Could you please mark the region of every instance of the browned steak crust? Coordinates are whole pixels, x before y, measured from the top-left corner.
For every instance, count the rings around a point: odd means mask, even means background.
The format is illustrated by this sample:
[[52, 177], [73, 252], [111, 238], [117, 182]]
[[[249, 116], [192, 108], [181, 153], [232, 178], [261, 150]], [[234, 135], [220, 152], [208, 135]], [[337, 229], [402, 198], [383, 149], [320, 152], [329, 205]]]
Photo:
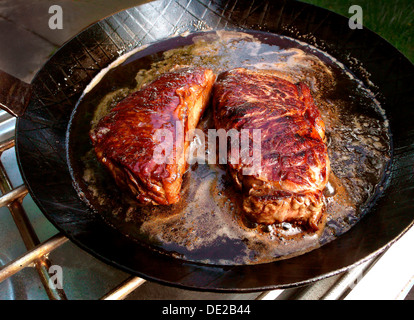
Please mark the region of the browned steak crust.
[[303, 82], [296, 85], [264, 71], [253, 71], [240, 68], [221, 73], [214, 87], [214, 116], [216, 128], [228, 130], [261, 129], [261, 143], [260, 170], [248, 175], [243, 174], [243, 169], [252, 165], [241, 161], [235, 164], [230, 162], [230, 153], [228, 153], [228, 169], [236, 184], [243, 190], [243, 211], [253, 220], [259, 223], [269, 224], [285, 222], [295, 222], [316, 229], [324, 208], [323, 193], [329, 174], [329, 160], [326, 146], [324, 142], [325, 134], [325, 126], [318, 110], [313, 101], [308, 87]]
[[[197, 68], [187, 68], [164, 74], [140, 90], [131, 94], [116, 105], [107, 116], [101, 119], [95, 128], [91, 130], [90, 135], [98, 160], [110, 171], [118, 186], [131, 192], [140, 204], [172, 204], [179, 201], [183, 175], [186, 169], [186, 153], [189, 143], [177, 136], [177, 126], [181, 126], [184, 134], [195, 127], [208, 103], [215, 76], [211, 69]], [[156, 133], [159, 128], [170, 132], [173, 138], [171, 148], [172, 152], [166, 156], [166, 162], [155, 161], [154, 152], [160, 142]]]

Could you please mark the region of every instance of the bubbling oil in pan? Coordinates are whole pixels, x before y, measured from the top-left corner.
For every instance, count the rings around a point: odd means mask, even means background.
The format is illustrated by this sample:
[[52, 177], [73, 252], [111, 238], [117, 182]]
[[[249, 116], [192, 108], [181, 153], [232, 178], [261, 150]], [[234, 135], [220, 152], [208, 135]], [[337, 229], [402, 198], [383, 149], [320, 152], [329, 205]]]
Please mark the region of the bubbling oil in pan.
[[[81, 197], [110, 224], [124, 234], [158, 251], [183, 259], [202, 263], [226, 265], [263, 263], [302, 254], [334, 239], [348, 230], [360, 219], [365, 207], [375, 196], [385, 176], [390, 156], [390, 140], [388, 124], [379, 104], [371, 93], [340, 63], [328, 55], [309, 45], [290, 38], [262, 32], [244, 33], [240, 32], [218, 31], [190, 35], [177, 41], [170, 39], [172, 49], [147, 55], [145, 51], [140, 51], [106, 74], [92, 90], [85, 95], [78, 105], [70, 131], [70, 150], [77, 150], [69, 156], [73, 170], [78, 173], [75, 183]], [[312, 94], [326, 124], [326, 133], [332, 172], [325, 192], [326, 210], [319, 232], [311, 233], [289, 223], [267, 226], [252, 224], [244, 220], [240, 207], [240, 196], [234, 188], [224, 168], [213, 164], [195, 164], [190, 166], [185, 176], [182, 191], [182, 199], [177, 205], [140, 207], [126, 195], [120, 193], [112, 179], [96, 160], [91, 144], [87, 140], [88, 131], [120, 100], [164, 72], [171, 70], [180, 66], [203, 66], [211, 68], [217, 73], [236, 67], [267, 70], [292, 82], [304, 81], [311, 89]], [[206, 132], [212, 125], [211, 110], [207, 109], [198, 127]]]

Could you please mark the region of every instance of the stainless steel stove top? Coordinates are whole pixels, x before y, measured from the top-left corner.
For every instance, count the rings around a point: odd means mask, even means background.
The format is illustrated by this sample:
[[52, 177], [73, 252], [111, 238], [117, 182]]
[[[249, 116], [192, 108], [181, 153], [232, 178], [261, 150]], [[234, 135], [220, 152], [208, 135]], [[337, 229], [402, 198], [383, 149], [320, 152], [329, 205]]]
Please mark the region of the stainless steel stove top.
[[[371, 259], [348, 271], [304, 287], [258, 293], [232, 294], [197, 292], [168, 287], [132, 276], [105, 264], [80, 249], [60, 234], [44, 216], [28, 194], [19, 171], [14, 150], [14, 137], [15, 119], [1, 110], [0, 115], [0, 188], [3, 192], [0, 201], [0, 300], [19, 299], [31, 300], [36, 299], [199, 299], [350, 299], [405, 299], [414, 283], [414, 255], [411, 254], [414, 241], [414, 229], [410, 230], [390, 248], [377, 258]], [[0, 6], [0, 37], [4, 38], [7, 24], [8, 37], [13, 37], [12, 32], [19, 33], [20, 40], [23, 34], [34, 49], [38, 40], [43, 51], [45, 46], [52, 51], [70, 37], [80, 31], [79, 25], [73, 24], [59, 36], [48, 30], [33, 28], [34, 24], [24, 20], [18, 10], [26, 8], [28, 1], [4, 1]], [[30, 61], [13, 64], [7, 59], [0, 59], [0, 68], [24, 80], [29, 82], [38, 68], [46, 61], [48, 54], [38, 51], [34, 56], [35, 61]], [[98, 12], [103, 16], [122, 8], [142, 3], [143, 1], [130, 1], [124, 0], [112, 5], [109, 1], [100, 7], [92, 1], [86, 4], [83, 12], [97, 12], [92, 6], [99, 7]], [[62, 290], [50, 288], [48, 283], [55, 278], [50, 266], [58, 266], [62, 272]], [[73, 20], [82, 4], [77, 4], [78, 8], [66, 10], [68, 22]], [[83, 14], [81, 18], [84, 26], [101, 17], [90, 16]], [[52, 4], [45, 0], [41, 7], [45, 9]], [[13, 49], [18, 50], [20, 45], [12, 44]], [[53, 4], [66, 3], [65, 1], [54, 1]], [[42, 15], [47, 18], [47, 10]], [[21, 25], [15, 22], [23, 21]]]

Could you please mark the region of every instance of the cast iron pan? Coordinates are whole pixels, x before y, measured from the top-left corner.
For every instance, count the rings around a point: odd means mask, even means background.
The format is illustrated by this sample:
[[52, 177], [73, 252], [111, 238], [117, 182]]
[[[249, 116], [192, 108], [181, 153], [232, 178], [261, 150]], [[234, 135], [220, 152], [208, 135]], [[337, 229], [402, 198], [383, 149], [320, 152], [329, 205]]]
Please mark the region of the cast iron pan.
[[[384, 40], [366, 28], [351, 30], [346, 18], [323, 9], [295, 1], [207, 0], [167, 0], [153, 2], [123, 11], [93, 25], [63, 46], [43, 67], [31, 83], [33, 92], [25, 113], [17, 119], [16, 148], [19, 165], [25, 182], [34, 200], [50, 221], [63, 233], [79, 246], [104, 262], [146, 279], [176, 286], [201, 290], [239, 292], [291, 287], [310, 283], [345, 270], [380, 253], [397, 239], [414, 223], [414, 110], [413, 105], [414, 67], [404, 56]], [[333, 241], [309, 253], [293, 258], [266, 264], [233, 266], [218, 266], [193, 263], [157, 253], [129, 239], [103, 221], [98, 215], [92, 214], [81, 200], [73, 187], [66, 157], [67, 128], [70, 116], [82, 92], [96, 74], [122, 54], [138, 46], [161, 40], [177, 32], [202, 30], [207, 27], [214, 29], [233, 28], [260, 30], [293, 37], [309, 43], [329, 53], [347, 66], [376, 96], [386, 111], [392, 134], [393, 151], [391, 173], [382, 193], [371, 206], [369, 211], [352, 229]]]

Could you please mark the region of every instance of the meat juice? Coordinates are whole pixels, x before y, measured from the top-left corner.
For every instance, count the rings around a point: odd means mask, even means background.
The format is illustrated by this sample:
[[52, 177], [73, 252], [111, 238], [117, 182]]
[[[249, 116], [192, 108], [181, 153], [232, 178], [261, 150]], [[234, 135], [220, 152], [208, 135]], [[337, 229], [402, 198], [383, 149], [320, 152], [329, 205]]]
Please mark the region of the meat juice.
[[[355, 224], [380, 192], [386, 179], [391, 150], [391, 140], [387, 121], [379, 103], [371, 92], [340, 63], [332, 57], [310, 45], [287, 37], [261, 32], [216, 31], [212, 32], [201, 32], [171, 39], [138, 50], [110, 69], [85, 91], [73, 115], [68, 134], [69, 156], [75, 187], [94, 213], [100, 215], [109, 224], [125, 235], [164, 254], [186, 260], [208, 264], [227, 265], [264, 263], [303, 254], [337, 238]], [[269, 225], [260, 225], [249, 222], [241, 212], [240, 193], [234, 187], [223, 165], [197, 163], [190, 165], [185, 175], [181, 192], [182, 198], [178, 204], [167, 206], [138, 206], [128, 194], [120, 192], [111, 177], [97, 161], [88, 136], [89, 130], [122, 99], [163, 73], [183, 66], [200, 66], [213, 69], [216, 74], [237, 67], [265, 70], [294, 83], [302, 81], [310, 87], [312, 95], [325, 123], [328, 149], [331, 166], [329, 182], [325, 190], [325, 212], [318, 232], [311, 232], [289, 223]], [[211, 108], [208, 108], [198, 126], [207, 138], [207, 130], [214, 127]], [[206, 159], [209, 151], [205, 142]], [[195, 138], [193, 144], [204, 140]]]

